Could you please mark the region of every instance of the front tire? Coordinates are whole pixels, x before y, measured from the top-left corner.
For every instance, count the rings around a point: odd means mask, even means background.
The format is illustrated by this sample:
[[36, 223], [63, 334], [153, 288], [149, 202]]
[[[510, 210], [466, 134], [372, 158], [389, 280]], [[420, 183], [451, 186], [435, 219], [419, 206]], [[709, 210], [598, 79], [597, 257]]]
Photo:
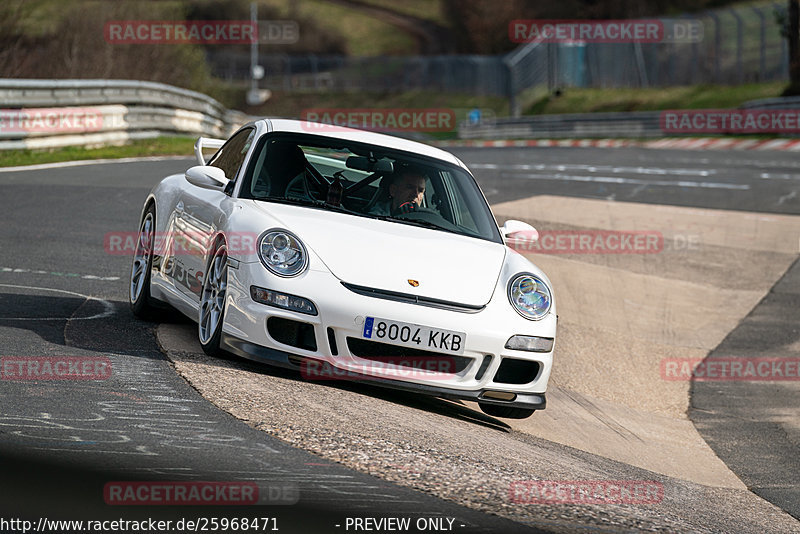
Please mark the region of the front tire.
[[153, 320], [157, 311], [153, 303], [150, 289], [155, 237], [155, 206], [150, 205], [142, 220], [138, 237], [131, 270], [129, 293], [129, 302], [133, 314], [140, 319]]
[[215, 249], [207, 268], [202, 287], [198, 326], [198, 333], [199, 341], [204, 352], [210, 356], [221, 356], [223, 352], [220, 345], [225, 308], [227, 289], [228, 258], [226, 246], [220, 242]]
[[529, 417], [536, 411], [533, 409], [520, 408], [484, 403], [479, 403], [480, 408], [484, 413], [493, 417], [496, 417], [512, 419], [524, 419]]

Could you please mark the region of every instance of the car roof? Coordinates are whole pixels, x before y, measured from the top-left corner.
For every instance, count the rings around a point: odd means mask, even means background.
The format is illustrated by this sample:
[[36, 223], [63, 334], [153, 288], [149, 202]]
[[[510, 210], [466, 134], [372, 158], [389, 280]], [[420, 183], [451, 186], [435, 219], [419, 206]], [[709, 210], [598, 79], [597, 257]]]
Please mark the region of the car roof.
[[265, 118], [255, 122], [264, 122], [273, 132], [283, 132], [307, 134], [337, 139], [344, 139], [404, 151], [445, 161], [466, 169], [465, 165], [454, 155], [446, 151], [421, 143], [389, 135], [351, 128], [323, 124], [293, 119]]

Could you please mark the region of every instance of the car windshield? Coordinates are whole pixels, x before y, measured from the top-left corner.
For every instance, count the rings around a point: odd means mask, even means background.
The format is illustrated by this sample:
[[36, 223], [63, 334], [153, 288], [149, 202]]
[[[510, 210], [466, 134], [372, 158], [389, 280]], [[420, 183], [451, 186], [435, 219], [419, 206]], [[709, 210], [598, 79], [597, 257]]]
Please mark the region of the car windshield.
[[498, 242], [502, 240], [492, 214], [473, 177], [459, 167], [439, 160], [351, 141], [306, 135], [272, 134], [262, 138], [251, 161], [240, 193], [241, 197], [265, 201], [289, 203], [403, 224], [425, 227]]

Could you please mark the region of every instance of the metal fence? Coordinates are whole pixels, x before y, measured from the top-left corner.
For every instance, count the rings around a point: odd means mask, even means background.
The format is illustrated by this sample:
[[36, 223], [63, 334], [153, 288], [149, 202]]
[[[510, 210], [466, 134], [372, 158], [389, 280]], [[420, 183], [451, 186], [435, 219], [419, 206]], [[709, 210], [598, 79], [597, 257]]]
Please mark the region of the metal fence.
[[[273, 90], [296, 91], [317, 91], [324, 90], [370, 92], [401, 92], [413, 90], [424, 90], [473, 94], [505, 96], [508, 88], [507, 69], [500, 56], [463, 55], [453, 56], [375, 56], [365, 57], [271, 54], [259, 56], [259, 64], [265, 68], [265, 76], [260, 82], [261, 87]], [[228, 80], [241, 80], [249, 78], [250, 56], [237, 52], [215, 51], [209, 58], [214, 75]]]
[[788, 79], [788, 48], [779, 20], [785, 17], [785, 4], [773, 4], [764, 6], [709, 11], [691, 18], [701, 24], [703, 36], [699, 42], [628, 43], [611, 44], [591, 43], [553, 46], [549, 56], [550, 71], [555, 77], [555, 85], [585, 87], [656, 87], [670, 85], [690, 85], [703, 83], [730, 84], [783, 80]]
[[773, 4], [709, 11], [690, 18], [702, 26], [702, 39], [694, 42], [626, 43], [551, 43], [537, 42], [525, 44], [504, 58], [509, 74], [507, 91], [512, 115], [519, 116], [518, 95], [524, 91], [537, 88], [551, 90], [568, 87], [617, 88], [636, 88], [707, 84], [734, 85], [746, 83], [788, 80], [788, 47], [784, 32], [786, 9], [785, 4]]
[[[788, 80], [788, 52], [786, 39], [782, 35], [787, 8], [782, 2], [704, 12], [690, 17], [702, 24], [703, 38], [698, 42], [624, 43], [538, 43], [523, 44], [509, 54], [492, 56], [466, 55], [457, 56], [359, 57], [303, 55], [261, 55], [260, 62], [265, 68], [266, 76], [260, 83], [265, 88], [289, 91], [321, 91], [395, 92], [417, 90], [501, 96], [511, 98], [532, 87], [550, 90], [560, 87], [626, 88], [674, 86], [709, 83], [734, 85], [749, 82], [779, 81]], [[249, 54], [214, 50], [209, 58], [216, 76], [229, 79], [246, 79], [249, 75]]]

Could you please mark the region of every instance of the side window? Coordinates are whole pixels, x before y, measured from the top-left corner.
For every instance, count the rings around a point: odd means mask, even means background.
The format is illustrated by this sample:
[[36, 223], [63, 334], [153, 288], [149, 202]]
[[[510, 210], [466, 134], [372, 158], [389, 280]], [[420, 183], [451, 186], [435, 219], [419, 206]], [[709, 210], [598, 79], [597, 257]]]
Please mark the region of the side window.
[[468, 230], [478, 233], [484, 229], [479, 229], [471, 214], [472, 209], [476, 209], [469, 204], [475, 200], [469, 196], [462, 190], [461, 185], [450, 172], [444, 171], [442, 175], [443, 184], [446, 190], [450, 195], [450, 202], [454, 217], [454, 223]]
[[214, 156], [208, 165], [222, 169], [229, 180], [235, 180], [247, 153], [251, 147], [255, 134], [255, 128], [249, 128], [238, 133], [231, 138]]

